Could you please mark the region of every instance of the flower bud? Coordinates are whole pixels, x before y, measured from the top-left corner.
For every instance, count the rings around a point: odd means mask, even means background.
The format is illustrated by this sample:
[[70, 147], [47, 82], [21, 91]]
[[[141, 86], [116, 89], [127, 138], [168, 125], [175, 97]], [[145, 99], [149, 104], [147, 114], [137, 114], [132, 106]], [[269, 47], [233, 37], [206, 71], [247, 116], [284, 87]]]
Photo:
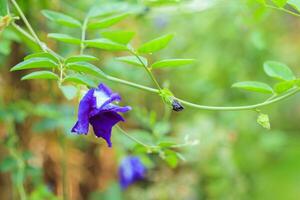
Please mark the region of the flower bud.
[[177, 101], [171, 91], [165, 88], [159, 91], [159, 95], [160, 95], [163, 101], [163, 102], [172, 107], [173, 110], [178, 112], [183, 110], [184, 108], [180, 103], [178, 100]]
[[179, 112], [183, 110], [184, 108], [180, 103], [178, 100], [174, 99], [173, 99], [172, 103], [172, 107], [174, 111]]

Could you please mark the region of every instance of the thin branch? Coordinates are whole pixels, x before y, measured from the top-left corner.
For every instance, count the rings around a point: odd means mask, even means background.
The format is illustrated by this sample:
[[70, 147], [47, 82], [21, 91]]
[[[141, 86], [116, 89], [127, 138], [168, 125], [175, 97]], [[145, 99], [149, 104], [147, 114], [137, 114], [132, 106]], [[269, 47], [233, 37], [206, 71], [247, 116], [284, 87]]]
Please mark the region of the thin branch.
[[139, 61], [147, 72], [149, 76], [152, 80], [156, 86], [157, 88], [157, 89], [161, 90], [161, 88], [158, 82], [152, 72], [145, 64], [141, 59], [139, 55], [136, 53], [132, 51], [129, 52], [132, 53]]
[[300, 17], [300, 14], [296, 13], [284, 8], [280, 7], [278, 7], [270, 5], [264, 5], [268, 8], [269, 8], [282, 11], [295, 16], [298, 17]]
[[175, 99], [176, 99], [182, 103], [183, 104], [192, 107], [205, 110], [220, 111], [237, 111], [246, 110], [250, 110], [267, 106], [268, 105], [278, 102], [287, 98], [293, 95], [294, 95], [300, 91], [300, 88], [295, 88], [297, 89], [292, 90], [289, 92], [271, 100], [256, 104], [244, 106], [231, 106], [225, 107], [213, 106], [209, 106], [201, 105], [189, 102], [175, 97]]
[[35, 32], [28, 21], [23, 12], [15, 0], [11, 0], [11, 2], [12, 2], [14, 6], [17, 10], [19, 14], [29, 31], [34, 38], [37, 43], [41, 48], [44, 51], [46, 51], [44, 46]]
[[89, 16], [87, 15], [84, 20], [82, 27], [81, 39], [80, 50], [80, 54], [82, 55], [84, 51], [86, 46], [84, 42], [85, 42], [86, 36], [86, 31], [89, 18]]
[[116, 124], [117, 129], [127, 137], [131, 140], [143, 146], [149, 150], [153, 150], [161, 148], [159, 146], [149, 145], [142, 142], [129, 134], [123, 129], [119, 126], [117, 125]]

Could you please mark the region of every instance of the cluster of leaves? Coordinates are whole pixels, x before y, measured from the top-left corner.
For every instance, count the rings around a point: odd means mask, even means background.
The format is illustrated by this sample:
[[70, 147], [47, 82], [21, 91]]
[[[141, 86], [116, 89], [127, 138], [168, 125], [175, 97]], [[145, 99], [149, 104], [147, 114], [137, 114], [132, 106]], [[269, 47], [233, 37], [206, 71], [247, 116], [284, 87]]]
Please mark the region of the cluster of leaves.
[[276, 79], [278, 82], [272, 87], [269, 85], [265, 83], [256, 81], [249, 81], [239, 82], [232, 85], [232, 87], [246, 90], [251, 91], [262, 93], [275, 95], [276, 96], [281, 94], [287, 92], [292, 89], [300, 86], [300, 79], [297, 79], [296, 77], [288, 66], [282, 63], [274, 61], [268, 61], [264, 63], [264, 67], [263, 67], [266, 74], [271, 77]]
[[[299, 89], [300, 85], [300, 79], [296, 77], [290, 68], [286, 65], [282, 63], [274, 61], [265, 62], [263, 67], [266, 74], [272, 78], [276, 79], [278, 81], [272, 87], [266, 83], [262, 82], [254, 81], [250, 81], [238, 82], [232, 85], [232, 87], [255, 92], [267, 94], [273, 95], [265, 101], [267, 102], [272, 100], [276, 97], [282, 95], [288, 94], [290, 92], [296, 90], [294, 89]], [[266, 129], [270, 129], [270, 124], [268, 115], [264, 114], [257, 110], [258, 112], [257, 123]]]
[[[68, 34], [62, 33], [49, 33], [48, 37], [57, 41], [78, 46], [81, 51], [81, 55], [75, 55], [65, 58], [62, 57], [57, 54], [47, 50], [43, 52], [34, 53], [25, 57], [24, 61], [11, 68], [11, 71], [40, 68], [51, 70], [35, 71], [21, 78], [22, 80], [37, 79], [48, 79], [57, 80], [61, 89], [68, 99], [74, 98], [78, 93], [75, 86], [80, 85], [84, 85], [90, 87], [95, 87], [99, 77], [106, 79], [106, 74], [102, 72], [99, 68], [94, 65], [98, 58], [91, 55], [82, 54], [84, 49], [90, 47], [113, 52], [118, 51], [125, 51], [132, 55], [117, 57], [115, 58], [117, 61], [139, 67], [145, 67], [150, 70], [168, 67], [174, 67], [191, 64], [194, 60], [192, 59], [165, 59], [149, 64], [147, 58], [139, 54], [151, 54], [165, 48], [173, 38], [175, 34], [167, 34], [152, 40], [143, 44], [136, 50], [129, 44], [135, 33], [131, 31], [119, 30], [113, 30], [107, 29], [132, 15], [128, 12], [121, 12], [110, 9], [97, 9], [93, 8], [89, 12], [83, 22], [78, 20], [73, 17], [54, 11], [46, 10], [42, 12], [46, 18], [57, 24], [71, 28], [82, 30], [82, 37], [78, 38]], [[85, 39], [86, 31], [96, 31], [101, 30], [101, 38]], [[62, 85], [66, 83], [70, 83], [73, 85]]]
[[[173, 169], [178, 165], [180, 161], [185, 161], [184, 157], [181, 153], [181, 148], [186, 147], [190, 147], [198, 144], [198, 140], [193, 139], [187, 135], [183, 138], [179, 140], [172, 137], [172, 132], [171, 125], [169, 121], [168, 117], [162, 119], [158, 119], [158, 117], [154, 111], [147, 111], [144, 109], [136, 109], [134, 112], [134, 116], [143, 129], [130, 130], [128, 134], [142, 142], [138, 143], [126, 139], [118, 138], [119, 141], [125, 149], [140, 157], [144, 164], [150, 168], [156, 165], [154, 163], [156, 156], [157, 156]], [[152, 160], [147, 154], [155, 155]], [[121, 129], [120, 131], [125, 131]]]

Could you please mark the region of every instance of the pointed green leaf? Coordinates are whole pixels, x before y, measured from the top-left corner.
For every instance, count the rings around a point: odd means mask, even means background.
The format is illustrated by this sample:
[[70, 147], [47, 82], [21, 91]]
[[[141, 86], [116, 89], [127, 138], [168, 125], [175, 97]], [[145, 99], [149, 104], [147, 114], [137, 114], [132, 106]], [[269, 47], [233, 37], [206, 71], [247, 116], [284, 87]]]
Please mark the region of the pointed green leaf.
[[171, 41], [174, 36], [174, 34], [168, 34], [152, 40], [148, 42], [143, 44], [143, 45], [138, 48], [138, 52], [141, 53], [152, 53], [160, 50], [166, 47], [170, 41]]
[[38, 72], [33, 72], [29, 74], [28, 74], [21, 78], [21, 80], [39, 79], [50, 79], [57, 80], [60, 78], [57, 75], [49, 71], [36, 71]]
[[88, 45], [88, 47], [93, 47], [106, 50], [115, 51], [120, 51], [129, 49], [125, 46], [125, 45], [117, 43], [105, 38], [100, 38], [102, 39], [87, 40], [86, 39], [85, 44]]
[[59, 24], [70, 27], [81, 27], [81, 22], [76, 19], [67, 15], [58, 12], [47, 10], [43, 10], [42, 13], [45, 17], [52, 21], [57, 22]]
[[10, 71], [22, 70], [26, 69], [39, 68], [52, 68], [57, 67], [57, 63], [53, 62], [51, 59], [47, 58], [32, 58], [27, 60], [26, 60], [18, 64], [12, 68], [11, 69]]
[[133, 37], [135, 33], [131, 31], [115, 30], [113, 31], [107, 31], [101, 32], [101, 35], [105, 38], [110, 39], [112, 41], [122, 44], [128, 44], [131, 40]]
[[69, 63], [66, 68], [74, 71], [87, 73], [98, 77], [100, 76], [102, 77], [106, 77], [106, 74], [101, 70], [97, 67], [92, 64], [85, 62], [79, 62], [75, 63]]
[[104, 4], [106, 3], [96, 6], [98, 5], [94, 5], [90, 10], [88, 13], [88, 16], [91, 18], [103, 17], [107, 16], [124, 12], [126, 12], [127, 9], [128, 11], [128, 2], [120, 1], [112, 1], [114, 2], [109, 2], [109, 4]]
[[91, 87], [95, 87], [97, 86], [95, 82], [88, 78], [88, 77], [77, 74], [75, 75], [70, 75], [65, 77], [63, 81], [64, 82], [73, 82], [73, 83], [85, 85]]
[[276, 6], [280, 7], [284, 7], [287, 2], [287, 0], [272, 0], [272, 1]]
[[[121, 57], [117, 57], [116, 60], [124, 63], [131, 64], [131, 65], [143, 67], [143, 65], [139, 59], [135, 56], [125, 56]], [[146, 67], [148, 64], [147, 59], [141, 56], [139, 56], [142, 61], [145, 65]]]
[[232, 85], [232, 87], [237, 88], [238, 88], [250, 91], [264, 93], [273, 93], [273, 92], [272, 88], [268, 85], [264, 83], [260, 82], [252, 81], [246, 81], [244, 82], [239, 82]]
[[159, 61], [158, 61], [153, 64], [152, 63], [152, 68], [157, 68], [170, 67], [174, 67], [186, 65], [193, 63], [196, 60], [192, 59], [167, 59]]
[[63, 93], [65, 97], [69, 100], [70, 100], [74, 99], [77, 95], [78, 91], [77, 88], [71, 85], [64, 85], [66, 86], [61, 86], [59, 87]]
[[300, 1], [298, 0], [288, 0], [288, 4], [289, 4], [293, 7], [298, 11], [300, 11]]
[[286, 65], [282, 63], [273, 61], [268, 61], [264, 63], [264, 69], [265, 73], [269, 76], [277, 79], [287, 81], [296, 79], [293, 73], [290, 68]]
[[274, 86], [274, 91], [279, 94], [280, 94], [284, 92], [289, 90], [290, 89], [294, 87], [295, 83], [295, 81], [286, 81], [278, 83]]
[[25, 60], [27, 60], [33, 58], [48, 58], [57, 63], [58, 63], [58, 61], [56, 57], [51, 54], [47, 52], [40, 52], [32, 54], [26, 56], [24, 59]]
[[79, 45], [81, 44], [81, 40], [79, 39], [66, 34], [55, 33], [51, 33], [47, 35], [49, 36], [48, 37], [62, 42], [72, 44]]
[[90, 55], [75, 55], [77, 56], [72, 56], [68, 57], [65, 61], [66, 65], [68, 63], [78, 62], [82, 62], [87, 61], [87, 62], [91, 61], [95, 61], [99, 60], [98, 58]]
[[89, 24], [88, 25], [88, 29], [100, 29], [107, 28], [114, 25], [115, 24], [126, 18], [129, 14], [130, 13], [126, 13], [118, 15], [117, 15], [110, 17], [108, 17], [96, 22], [92, 22]]

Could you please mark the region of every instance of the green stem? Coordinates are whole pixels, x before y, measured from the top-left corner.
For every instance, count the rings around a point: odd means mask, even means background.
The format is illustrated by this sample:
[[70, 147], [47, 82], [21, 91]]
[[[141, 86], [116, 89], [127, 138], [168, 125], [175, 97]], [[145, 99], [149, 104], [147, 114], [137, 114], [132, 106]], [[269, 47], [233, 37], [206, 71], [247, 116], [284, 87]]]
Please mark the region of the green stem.
[[89, 16], [86, 16], [83, 23], [82, 28], [81, 39], [80, 50], [80, 54], [82, 55], [84, 51], [86, 46], [84, 42], [85, 42], [86, 36], [86, 31], [89, 18]]
[[12, 156], [16, 159], [18, 167], [17, 176], [18, 177], [16, 181], [16, 187], [18, 191], [20, 199], [22, 200], [26, 200], [27, 199], [26, 194], [26, 192], [23, 184], [24, 180], [25, 169], [24, 162], [18, 153], [13, 149], [11, 152]]
[[117, 125], [116, 124], [117, 129], [127, 137], [133, 141], [137, 143], [151, 151], [157, 149], [161, 148], [159, 146], [149, 145], [142, 142], [137, 139], [129, 134], [119, 126]]
[[111, 76], [107, 75], [105, 78], [108, 80], [119, 83], [133, 87], [139, 89], [150, 92], [159, 94], [159, 91], [160, 90], [149, 87], [145, 86], [135, 83], [121, 79]]
[[[123, 129], [120, 126], [116, 125], [117, 129], [127, 137], [131, 140], [139, 144], [149, 150], [150, 154], [151, 153], [154, 151], [158, 151], [162, 148], [160, 146], [154, 145], [150, 145], [146, 144], [143, 142], [137, 139], [129, 134]], [[197, 142], [184, 142], [186, 143], [171, 145], [170, 148], [181, 148], [197, 144]]]
[[150, 68], [149, 69], [141, 59], [138, 54], [133, 51], [130, 51], [130, 53], [131, 53], [137, 58], [144, 68], [148, 74], [149, 76], [152, 80], [155, 85], [156, 85], [157, 89], [161, 90], [161, 88], [158, 82], [152, 72]]
[[44, 52], [48, 52], [54, 56], [59, 60], [64, 60], [64, 58], [52, 50], [53, 49], [48, 48], [46, 44], [42, 43], [40, 39], [39, 39], [37, 35], [34, 31], [24, 14], [18, 5], [15, 0], [11, 0], [13, 4], [19, 13], [22, 19], [29, 31], [30, 31], [31, 35], [24, 30], [19, 26], [13, 22], [12, 24], [14, 28], [26, 37], [32, 41], [36, 42]]
[[293, 95], [294, 95], [300, 91], [300, 88], [297, 88], [283, 95], [268, 101], [265, 101], [261, 103], [251, 105], [243, 106], [230, 106], [226, 107], [212, 106], [208, 106], [196, 104], [174, 97], [176, 99], [182, 103], [183, 104], [192, 107], [205, 110], [220, 111], [235, 111], [246, 110], [250, 110], [262, 107], [278, 102], [287, 98]]
[[64, 68], [62, 64], [60, 62], [59, 67], [59, 73], [60, 73], [59, 77], [59, 81], [58, 82], [60, 87], [63, 81], [63, 78]]
[[37, 43], [44, 52], [45, 50], [45, 46], [40, 40], [35, 32], [28, 21], [23, 12], [15, 0], [11, 0], [12, 3], [17, 10], [19, 14], [29, 31], [34, 38]]

